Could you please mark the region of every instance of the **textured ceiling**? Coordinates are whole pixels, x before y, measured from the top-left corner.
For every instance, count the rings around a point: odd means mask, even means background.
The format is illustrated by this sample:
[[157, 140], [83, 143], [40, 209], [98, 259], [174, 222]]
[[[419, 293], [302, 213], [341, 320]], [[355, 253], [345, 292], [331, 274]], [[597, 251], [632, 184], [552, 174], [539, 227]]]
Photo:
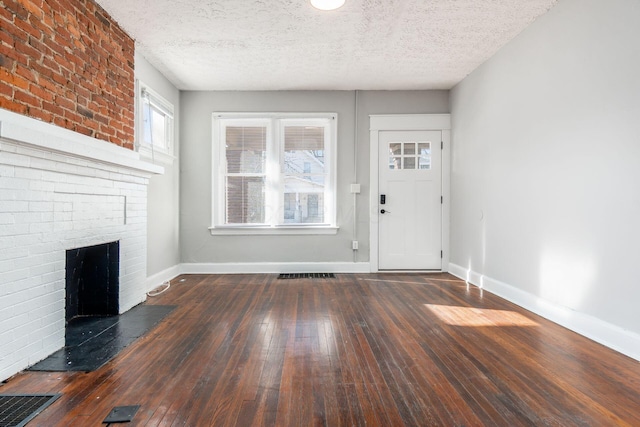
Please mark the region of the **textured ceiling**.
[[322, 12], [314, 9], [307, 0], [97, 0], [135, 40], [138, 51], [180, 89], [189, 90], [380, 89], [450, 89], [539, 16], [549, 10], [557, 0], [349, 0], [338, 11]]

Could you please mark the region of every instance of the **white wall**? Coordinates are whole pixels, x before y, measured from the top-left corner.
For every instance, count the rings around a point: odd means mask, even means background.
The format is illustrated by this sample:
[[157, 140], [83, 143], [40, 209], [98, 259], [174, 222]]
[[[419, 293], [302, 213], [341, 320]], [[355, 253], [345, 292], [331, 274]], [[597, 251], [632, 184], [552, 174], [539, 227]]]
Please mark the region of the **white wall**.
[[136, 51], [135, 60], [135, 71], [136, 77], [173, 104], [174, 110], [175, 133], [174, 140], [175, 144], [174, 151], [176, 158], [172, 164], [156, 161], [159, 165], [164, 167], [165, 171], [164, 175], [156, 175], [151, 178], [148, 188], [148, 213], [147, 276], [151, 277], [149, 286], [154, 287], [176, 275], [176, 267], [180, 262], [179, 229], [179, 154], [180, 144], [179, 139], [180, 117], [180, 92], [140, 54]]
[[[640, 24], [640, 3], [636, 0], [562, 0], [451, 91], [453, 131], [451, 258], [456, 271], [485, 282], [518, 299], [544, 305], [565, 317], [568, 325], [593, 324], [609, 332], [598, 334], [588, 327], [583, 332], [620, 349], [609, 331], [636, 339], [640, 329], [640, 290], [636, 267], [640, 259]], [[622, 350], [640, 357], [640, 347]]]
[[[369, 148], [369, 114], [396, 113], [448, 113], [448, 91], [382, 92], [358, 92], [358, 150], [354, 150], [356, 103], [356, 93], [352, 91], [279, 91], [275, 92], [182, 92], [181, 97], [182, 127], [181, 138], [181, 247], [183, 263], [311, 263], [348, 263], [368, 261], [368, 236], [369, 208], [368, 204]], [[339, 230], [337, 235], [319, 236], [212, 236], [209, 231], [211, 216], [211, 119], [213, 111], [224, 112], [268, 112], [272, 111], [291, 112], [338, 112], [338, 144], [337, 215]], [[357, 238], [360, 242], [360, 249], [354, 257], [350, 242], [354, 237], [353, 197], [349, 191], [349, 184], [354, 183], [354, 158], [357, 158], [358, 179], [363, 191], [357, 198]]]

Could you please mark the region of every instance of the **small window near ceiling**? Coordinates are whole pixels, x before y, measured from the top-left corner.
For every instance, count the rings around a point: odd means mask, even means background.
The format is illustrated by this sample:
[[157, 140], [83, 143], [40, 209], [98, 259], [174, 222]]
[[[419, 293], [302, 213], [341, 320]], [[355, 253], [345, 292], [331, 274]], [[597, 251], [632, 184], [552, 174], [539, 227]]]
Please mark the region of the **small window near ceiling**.
[[166, 163], [173, 163], [174, 109], [173, 104], [142, 82], [138, 81], [137, 102], [136, 133], [136, 143], [137, 149], [144, 157], [149, 158], [154, 162], [158, 161]]

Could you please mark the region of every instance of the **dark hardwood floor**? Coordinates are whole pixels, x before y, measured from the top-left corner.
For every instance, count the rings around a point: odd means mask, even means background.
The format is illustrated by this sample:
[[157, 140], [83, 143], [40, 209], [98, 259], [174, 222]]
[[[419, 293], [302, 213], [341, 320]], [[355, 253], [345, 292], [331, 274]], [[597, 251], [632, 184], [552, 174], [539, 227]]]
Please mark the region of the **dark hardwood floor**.
[[61, 392], [62, 396], [28, 426], [98, 426], [114, 406], [142, 405], [130, 426], [256, 426], [353, 426], [583, 426], [640, 425], [640, 363], [626, 357], [445, 274], [338, 274], [335, 279], [278, 280], [276, 275], [189, 275], [175, 279], [170, 290], [147, 303], [178, 306], [163, 322], [100, 369], [91, 373], [22, 372], [0, 386], [0, 393]]

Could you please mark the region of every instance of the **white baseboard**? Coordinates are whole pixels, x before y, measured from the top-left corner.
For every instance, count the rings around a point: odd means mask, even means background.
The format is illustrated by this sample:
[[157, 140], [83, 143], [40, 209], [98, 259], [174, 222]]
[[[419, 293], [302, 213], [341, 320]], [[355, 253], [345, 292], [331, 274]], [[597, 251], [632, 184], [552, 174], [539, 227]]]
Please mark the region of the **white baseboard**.
[[368, 262], [354, 263], [341, 262], [313, 263], [300, 263], [294, 262], [288, 263], [284, 262], [282, 263], [184, 263], [180, 265], [180, 273], [185, 274], [244, 274], [267, 273], [300, 273], [304, 272], [323, 273], [367, 273], [371, 270]]
[[581, 312], [575, 311], [548, 301], [503, 282], [485, 276], [450, 262], [449, 267], [449, 273], [476, 286], [503, 298], [519, 306], [562, 326], [634, 359], [640, 361], [640, 335]]
[[171, 280], [180, 274], [180, 265], [176, 265], [146, 278], [146, 287], [147, 293], [154, 289], [160, 286], [165, 282]]

